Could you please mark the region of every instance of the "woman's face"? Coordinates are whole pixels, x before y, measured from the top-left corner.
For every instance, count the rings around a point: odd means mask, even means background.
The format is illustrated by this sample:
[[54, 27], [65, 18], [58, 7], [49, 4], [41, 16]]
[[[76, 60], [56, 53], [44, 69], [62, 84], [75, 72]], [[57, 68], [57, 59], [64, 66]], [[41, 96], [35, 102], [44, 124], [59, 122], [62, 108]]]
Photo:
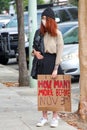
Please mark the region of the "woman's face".
[[41, 21], [44, 27], [45, 25], [46, 27], [46, 16], [43, 16], [41, 20]]

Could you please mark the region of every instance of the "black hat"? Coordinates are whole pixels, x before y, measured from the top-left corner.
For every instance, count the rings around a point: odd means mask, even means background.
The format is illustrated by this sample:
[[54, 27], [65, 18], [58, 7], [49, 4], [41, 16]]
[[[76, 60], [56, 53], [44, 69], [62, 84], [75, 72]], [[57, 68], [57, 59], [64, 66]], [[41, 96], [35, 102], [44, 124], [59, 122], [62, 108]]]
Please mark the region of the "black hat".
[[42, 14], [42, 18], [44, 16], [51, 18], [55, 20], [55, 15], [53, 10], [49, 7], [45, 9]]

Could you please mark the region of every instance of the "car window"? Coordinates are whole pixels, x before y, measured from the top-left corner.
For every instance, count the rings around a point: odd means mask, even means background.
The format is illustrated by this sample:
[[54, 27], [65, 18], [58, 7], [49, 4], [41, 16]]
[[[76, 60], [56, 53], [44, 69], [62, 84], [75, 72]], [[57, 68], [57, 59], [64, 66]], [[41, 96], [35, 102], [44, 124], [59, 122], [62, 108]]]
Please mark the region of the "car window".
[[54, 7], [53, 9], [55, 13], [55, 16], [59, 18], [60, 18], [60, 22], [71, 21], [79, 19], [78, 18], [78, 9], [79, 8], [70, 6], [69, 8], [69, 6], [65, 7], [66, 6], [63, 7], [59, 8], [61, 7], [57, 8], [59, 7]]
[[65, 34], [63, 38], [64, 38], [64, 44], [67, 44], [78, 43], [78, 28], [76, 28], [71, 31]]
[[67, 10], [59, 10], [59, 14], [60, 20], [61, 22], [70, 21], [70, 18], [67, 12], [65, 11]]
[[67, 25], [59, 26], [58, 27], [59, 29], [62, 33], [63, 34], [68, 31], [68, 30], [74, 26], [76, 26], [74, 24], [70, 24], [70, 26], [68, 23]]
[[59, 12], [58, 11], [54, 11], [55, 15], [55, 17], [58, 17], [59, 19]]
[[78, 12], [77, 8], [69, 8], [68, 10], [71, 15], [75, 21], [76, 20], [78, 19]]
[[[6, 29], [7, 28], [17, 27], [17, 16], [15, 16], [15, 17], [10, 20], [10, 22], [6, 25]], [[25, 13], [24, 16], [24, 26], [28, 26], [29, 22], [28, 23], [29, 18], [28, 13]], [[41, 19], [41, 13], [37, 13], [37, 19], [38, 27], [40, 25]]]
[[[14, 17], [14, 18], [10, 20], [10, 22], [6, 25], [6, 29], [7, 28], [17, 27], [17, 16]], [[28, 26], [28, 13], [24, 14], [24, 25], [27, 26]]]
[[71, 27], [59, 27], [59, 29], [62, 33], [63, 34]]
[[10, 22], [6, 25], [6, 29], [7, 28], [17, 27], [17, 18], [16, 17], [10, 20]]

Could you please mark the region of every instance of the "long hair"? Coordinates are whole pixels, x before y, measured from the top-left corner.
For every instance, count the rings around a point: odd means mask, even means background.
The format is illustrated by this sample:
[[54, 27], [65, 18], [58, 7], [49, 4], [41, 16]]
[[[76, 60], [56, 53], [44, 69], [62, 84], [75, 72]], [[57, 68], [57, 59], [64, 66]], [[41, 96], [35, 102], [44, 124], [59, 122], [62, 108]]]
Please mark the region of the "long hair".
[[40, 31], [43, 36], [47, 31], [51, 36], [55, 36], [53, 37], [57, 36], [57, 24], [54, 19], [47, 17], [46, 20], [46, 26], [43, 26], [42, 22], [41, 21]]

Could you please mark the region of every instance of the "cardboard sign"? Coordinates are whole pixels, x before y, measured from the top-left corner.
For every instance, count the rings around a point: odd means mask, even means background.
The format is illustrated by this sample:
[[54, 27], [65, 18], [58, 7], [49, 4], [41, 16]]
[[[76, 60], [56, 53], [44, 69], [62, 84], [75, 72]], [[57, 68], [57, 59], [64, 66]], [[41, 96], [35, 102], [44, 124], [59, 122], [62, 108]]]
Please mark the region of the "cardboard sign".
[[38, 75], [38, 110], [41, 111], [47, 110], [50, 111], [69, 111], [70, 113], [71, 109], [71, 77], [68, 75], [59, 75], [54, 79], [51, 78], [51, 75]]

